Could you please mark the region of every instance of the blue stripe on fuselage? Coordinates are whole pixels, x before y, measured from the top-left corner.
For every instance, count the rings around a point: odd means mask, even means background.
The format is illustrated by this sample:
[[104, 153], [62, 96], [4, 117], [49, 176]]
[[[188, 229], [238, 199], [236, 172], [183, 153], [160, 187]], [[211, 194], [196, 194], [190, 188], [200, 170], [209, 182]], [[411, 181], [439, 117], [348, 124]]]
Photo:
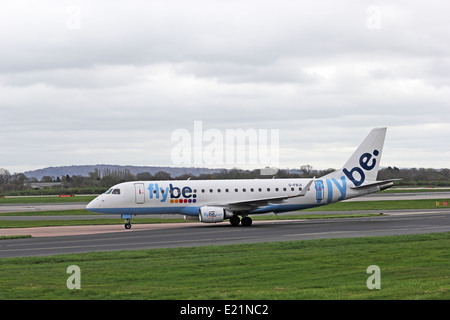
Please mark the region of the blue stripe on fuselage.
[[[189, 215], [194, 216], [198, 215], [200, 207], [167, 207], [133, 208], [104, 208], [90, 209], [88, 210], [96, 213], [107, 214], [118, 214], [122, 215], [126, 214], [133, 215], [141, 215], [164, 214], [174, 214]], [[271, 205], [248, 212], [251, 214], [257, 214], [274, 212], [278, 213], [285, 212], [301, 210], [314, 207], [320, 206], [320, 204], [298, 204], [294, 205]]]
[[107, 214], [121, 214], [142, 215], [163, 214], [171, 214], [194, 215], [198, 215], [200, 207], [159, 207], [161, 208], [154, 207], [149, 208], [106, 208], [90, 209], [88, 210], [96, 213]]

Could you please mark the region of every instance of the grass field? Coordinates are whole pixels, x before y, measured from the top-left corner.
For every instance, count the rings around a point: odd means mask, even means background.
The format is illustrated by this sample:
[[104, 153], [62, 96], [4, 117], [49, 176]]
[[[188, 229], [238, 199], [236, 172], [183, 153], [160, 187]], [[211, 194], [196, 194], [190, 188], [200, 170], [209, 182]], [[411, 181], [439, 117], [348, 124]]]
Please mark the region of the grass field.
[[32, 204], [63, 203], [84, 202], [88, 202], [93, 200], [97, 196], [83, 195], [76, 196], [70, 197], [61, 197], [57, 196], [32, 196], [14, 197], [10, 197], [0, 198], [0, 204]]
[[[285, 299], [290, 300], [307, 299], [450, 299], [450, 233], [347, 239], [330, 239], [188, 248], [179, 248], [62, 255], [48, 257], [0, 258], [0, 299], [151, 299], [166, 300], [183, 299], [220, 300]], [[399, 201], [343, 202], [308, 210], [308, 215], [253, 216], [254, 219], [275, 219], [343, 217], [348, 215], [335, 215], [333, 211], [353, 211], [355, 216], [365, 210], [436, 209], [435, 202], [440, 200], [410, 200]], [[119, 217], [111, 220], [52, 221], [0, 221], [0, 228], [57, 225], [124, 223]], [[70, 290], [66, 288], [67, 268], [71, 265], [78, 265], [81, 271], [81, 290]], [[369, 275], [366, 271], [369, 265], [378, 265], [381, 270], [381, 290], [369, 290], [365, 284]], [[92, 214], [84, 210], [59, 211], [23, 213], [23, 215], [79, 215]], [[132, 223], [180, 222], [184, 219], [135, 218]], [[314, 211], [330, 211], [329, 215], [317, 215]], [[56, 197], [56, 202], [67, 201]], [[47, 198], [40, 203], [49, 203]]]
[[[206, 299], [237, 299], [241, 300], [266, 299], [450, 299], [450, 233], [346, 239], [332, 239], [188, 248], [179, 248], [64, 255], [45, 257], [8, 258], [0, 260], [0, 299]], [[78, 265], [81, 272], [81, 290], [67, 290], [66, 282], [69, 275], [65, 272], [70, 265]], [[366, 283], [369, 276], [366, 271], [370, 265], [378, 265], [381, 271], [381, 289], [368, 290]]]

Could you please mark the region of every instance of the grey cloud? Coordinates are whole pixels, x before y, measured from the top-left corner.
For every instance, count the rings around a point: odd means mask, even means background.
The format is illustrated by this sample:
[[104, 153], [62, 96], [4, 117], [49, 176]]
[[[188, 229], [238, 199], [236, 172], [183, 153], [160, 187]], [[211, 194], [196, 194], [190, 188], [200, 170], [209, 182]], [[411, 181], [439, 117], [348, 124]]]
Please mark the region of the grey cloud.
[[[366, 24], [368, 6], [363, 3], [338, 4], [322, 1], [315, 5], [286, 1], [276, 4], [270, 1], [259, 1], [257, 5], [251, 1], [167, 1], [163, 3], [155, 1], [114, 2], [80, 2], [75, 5], [79, 8], [79, 29], [71, 30], [66, 25], [72, 14], [66, 10], [74, 4], [51, 0], [48, 6], [30, 2], [23, 6], [11, 4], [5, 11], [16, 19], [4, 19], [0, 24], [4, 32], [3, 37], [10, 45], [0, 53], [0, 69], [6, 71], [81, 67], [85, 68], [100, 64], [134, 64], [138, 65], [168, 62], [196, 61], [218, 63], [225, 62], [241, 64], [271, 64], [287, 56], [323, 57], [345, 54], [350, 48], [366, 54], [383, 51], [397, 52], [406, 48], [410, 51], [422, 50], [422, 42], [432, 46], [435, 35], [421, 32], [411, 19], [394, 12], [403, 12], [406, 8], [379, 5], [383, 13], [381, 28], [378, 33], [369, 31]], [[400, 24], [406, 21], [412, 30], [407, 30]], [[425, 35], [416, 37], [410, 35], [420, 34]]]
[[318, 80], [316, 76], [308, 73], [301, 69], [301, 63], [297, 61], [277, 61], [273, 63], [265, 65], [250, 65], [225, 62], [211, 63], [203, 63], [189, 62], [181, 64], [177, 69], [182, 73], [191, 74], [197, 77], [202, 77], [214, 79], [225, 82], [234, 83], [300, 83], [304, 84], [313, 83]]
[[[21, 166], [48, 165], [107, 162], [134, 164], [170, 164], [171, 132], [178, 128], [192, 129], [193, 121], [202, 120], [206, 128], [249, 128], [280, 129], [281, 165], [289, 166], [309, 163], [315, 166], [337, 166], [319, 148], [338, 152], [359, 143], [359, 134], [363, 135], [374, 126], [389, 126], [390, 144], [398, 147], [404, 141], [404, 149], [415, 150], [414, 140], [425, 136], [429, 143], [429, 150], [446, 144], [442, 128], [449, 115], [449, 24], [446, 14], [449, 5], [442, 0], [428, 6], [419, 1], [398, 2], [378, 1], [376, 6], [380, 11], [380, 28], [371, 30], [367, 25], [369, 2], [359, 1], [305, 3], [296, 1], [121, 1], [67, 2], [3, 1], [0, 12], [0, 40], [4, 44], [0, 53], [0, 134], [2, 167], [9, 168], [20, 162]], [[79, 29], [70, 29], [67, 24], [71, 16], [71, 5], [80, 9]], [[407, 164], [410, 157], [392, 150], [390, 161]], [[437, 154], [421, 161], [425, 164], [442, 165]], [[33, 157], [23, 156], [29, 149], [35, 153]]]

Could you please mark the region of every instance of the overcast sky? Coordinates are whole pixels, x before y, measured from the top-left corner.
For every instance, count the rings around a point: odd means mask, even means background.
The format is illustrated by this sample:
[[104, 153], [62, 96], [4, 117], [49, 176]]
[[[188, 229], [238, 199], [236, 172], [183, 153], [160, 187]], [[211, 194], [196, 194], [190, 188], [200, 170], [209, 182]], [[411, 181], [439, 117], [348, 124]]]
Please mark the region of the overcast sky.
[[[388, 127], [381, 166], [450, 168], [450, 3], [446, 1], [323, 1], [222, 0], [188, 1], [35, 1], [1, 0], [0, 6], [0, 168], [18, 172], [50, 166], [93, 164], [152, 165], [175, 166], [173, 151], [180, 144], [172, 138], [178, 128], [191, 133], [194, 142], [194, 123], [201, 123], [202, 132], [219, 132], [225, 137], [226, 130], [251, 129], [257, 132], [278, 132], [279, 168], [294, 168], [307, 164], [319, 169], [340, 168], [373, 127]], [[261, 160], [257, 165], [216, 163], [214, 167], [265, 167]], [[193, 154], [192, 166], [212, 167], [206, 163], [195, 163]]]

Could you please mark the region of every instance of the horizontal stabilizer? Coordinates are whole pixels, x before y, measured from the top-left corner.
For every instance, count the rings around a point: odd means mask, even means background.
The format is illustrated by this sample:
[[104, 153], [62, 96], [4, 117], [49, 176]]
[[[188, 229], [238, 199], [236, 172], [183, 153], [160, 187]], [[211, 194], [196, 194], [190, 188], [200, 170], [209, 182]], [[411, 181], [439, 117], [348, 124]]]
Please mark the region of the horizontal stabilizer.
[[386, 180], [380, 181], [370, 182], [360, 186], [351, 187], [351, 189], [357, 190], [361, 190], [377, 186], [379, 186], [381, 191], [382, 190], [383, 190], [393, 186], [393, 182], [396, 181], [403, 180], [401, 179], [388, 179], [390, 180]]

